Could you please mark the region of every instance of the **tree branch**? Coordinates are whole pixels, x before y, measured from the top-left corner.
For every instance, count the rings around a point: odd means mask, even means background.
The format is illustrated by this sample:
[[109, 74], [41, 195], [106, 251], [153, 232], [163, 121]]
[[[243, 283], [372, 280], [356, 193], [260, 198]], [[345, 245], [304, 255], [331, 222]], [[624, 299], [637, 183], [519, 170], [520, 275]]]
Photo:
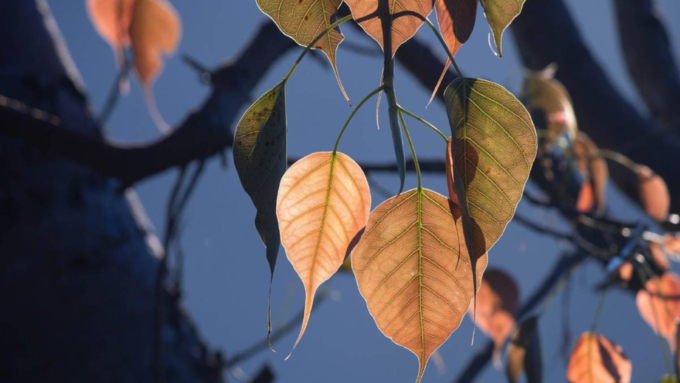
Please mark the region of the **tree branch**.
[[677, 110], [677, 105], [680, 105], [680, 74], [671, 50], [669, 38], [662, 21], [658, 14], [653, 0], [614, 0], [620, 43], [630, 75], [637, 88], [639, 94], [649, 110], [652, 117], [663, 127], [677, 134], [680, 133], [680, 114]]
[[36, 118], [38, 111], [4, 98], [0, 99], [0, 133], [19, 137], [51, 154], [72, 160], [95, 170], [105, 175], [117, 178], [126, 186], [171, 168], [184, 165], [193, 160], [210, 157], [231, 146], [233, 139], [231, 128], [244, 105], [250, 101], [250, 93], [264, 75], [277, 60], [296, 45], [288, 38], [281, 34], [273, 23], [267, 22], [261, 27], [253, 40], [233, 63], [226, 64], [211, 75], [213, 90], [211, 95], [197, 111], [193, 112], [170, 134], [154, 142], [140, 145], [121, 145], [97, 136], [85, 135], [76, 130], [64, 129], [55, 118]]

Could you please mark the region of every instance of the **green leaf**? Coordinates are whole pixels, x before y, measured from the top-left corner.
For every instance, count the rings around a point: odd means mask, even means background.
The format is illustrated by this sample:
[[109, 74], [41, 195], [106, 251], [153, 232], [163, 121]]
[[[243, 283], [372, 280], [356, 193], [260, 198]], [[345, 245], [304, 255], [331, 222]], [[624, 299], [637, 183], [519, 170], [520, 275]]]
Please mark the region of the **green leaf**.
[[537, 136], [531, 117], [520, 101], [500, 85], [480, 79], [464, 78], [453, 81], [445, 91], [446, 105], [455, 145], [451, 147], [454, 166], [454, 188], [460, 202], [465, 240], [474, 261], [487, 252], [499, 239], [513, 216], [521, 197], [537, 152]]
[[333, 18], [343, 0], [257, 0], [258, 5], [263, 13], [267, 14], [275, 23], [283, 33], [302, 46], [308, 47], [321, 33], [327, 30], [326, 36], [320, 39], [313, 48], [318, 48], [326, 54], [333, 68], [339, 86], [346, 100], [350, 101], [341, 82], [337, 67], [337, 48], [344, 39], [343, 34], [337, 29], [328, 30], [333, 23]]
[[494, 36], [495, 44], [498, 50], [498, 56], [502, 58], [502, 41], [503, 33], [515, 18], [521, 13], [525, 0], [480, 0], [483, 7], [486, 18], [490, 26]]
[[[266, 255], [271, 270], [270, 287], [271, 297], [271, 283], [280, 246], [280, 236], [278, 222], [276, 214], [276, 202], [280, 181], [287, 168], [287, 131], [285, 97], [285, 82], [282, 82], [267, 92], [245, 112], [236, 129], [233, 149], [234, 161], [242, 186], [253, 202], [257, 210], [255, 224], [267, 250]], [[268, 309], [268, 317], [269, 331], [271, 333], [270, 309]]]
[[677, 377], [674, 375], [668, 375], [668, 374], [663, 376], [659, 383], [678, 383]]

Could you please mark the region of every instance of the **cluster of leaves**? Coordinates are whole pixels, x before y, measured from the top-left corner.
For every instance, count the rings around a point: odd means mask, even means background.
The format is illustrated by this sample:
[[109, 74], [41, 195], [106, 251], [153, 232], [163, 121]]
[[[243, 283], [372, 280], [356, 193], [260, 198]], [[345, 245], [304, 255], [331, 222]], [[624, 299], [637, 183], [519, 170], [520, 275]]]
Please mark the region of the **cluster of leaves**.
[[[243, 186], [257, 209], [255, 223], [265, 245], [272, 276], [280, 244], [302, 281], [306, 292], [303, 324], [295, 346], [300, 341], [309, 320], [316, 290], [337, 271], [349, 255], [359, 289], [380, 330], [396, 343], [412, 351], [418, 358], [420, 365], [417, 381], [421, 378], [428, 360], [460, 324], [475, 298], [488, 262], [488, 251], [499, 239], [513, 216], [522, 194], [537, 152], [537, 137], [530, 115], [519, 100], [501, 86], [485, 80], [461, 77], [448, 86], [445, 94], [452, 135], [449, 139], [431, 125], [398, 105], [394, 85], [393, 57], [399, 46], [411, 38], [425, 22], [432, 27], [449, 55], [450, 61], [471, 34], [478, 1], [370, 1], [346, 0], [352, 15], [334, 22], [333, 18], [342, 0], [257, 0], [260, 9], [273, 20], [285, 34], [307, 47], [284, 80], [262, 96], [246, 111], [236, 129], [234, 145], [234, 161]], [[336, 26], [353, 18], [384, 50], [385, 65], [381, 85], [359, 103], [343, 127], [332, 151], [315, 153], [303, 158], [287, 169], [285, 87], [300, 61], [309, 50], [318, 48], [328, 56], [344, 95], [336, 63], [337, 48], [344, 38]], [[390, 124], [401, 181], [400, 191], [371, 211], [371, 196], [366, 176], [359, 165], [337, 149], [341, 138], [355, 113], [373, 96], [385, 91], [389, 109]], [[403, 115], [412, 117], [437, 131], [448, 144], [441, 148], [448, 164], [449, 198], [422, 187], [416, 153]], [[507, 7], [507, 2], [481, 0], [500, 52], [502, 32], [519, 13], [524, 1], [514, 2], [517, 7]], [[417, 167], [418, 188], [402, 192], [405, 175], [404, 134]], [[436, 8], [441, 31], [440, 35], [426, 17]], [[480, 323], [493, 327], [489, 313], [480, 314]]]
[[142, 86], [153, 118], [161, 131], [167, 131], [167, 126], [156, 108], [152, 90], [153, 83], [163, 67], [163, 54], [168, 55], [172, 54], [176, 49], [182, 33], [181, 22], [177, 13], [170, 3], [164, 0], [87, 0], [87, 6], [90, 17], [97, 31], [109, 44], [113, 50], [117, 65], [121, 71], [120, 82], [121, 93], [127, 93], [129, 87], [126, 76], [129, 64], [126, 58], [126, 48], [131, 49], [134, 72]]

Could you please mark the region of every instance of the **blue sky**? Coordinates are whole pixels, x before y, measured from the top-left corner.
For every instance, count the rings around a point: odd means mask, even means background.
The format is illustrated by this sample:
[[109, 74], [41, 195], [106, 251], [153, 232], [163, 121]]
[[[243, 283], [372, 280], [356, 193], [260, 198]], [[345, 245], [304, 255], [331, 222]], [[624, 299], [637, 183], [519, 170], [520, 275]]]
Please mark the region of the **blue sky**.
[[[218, 161], [212, 160], [187, 210], [183, 242], [186, 252], [185, 285], [187, 309], [210, 346], [221, 349], [228, 356], [261, 339], [266, 333], [266, 304], [269, 276], [263, 248], [253, 224], [255, 211], [247, 195], [242, 191], [234, 168], [222, 169]], [[239, 374], [254, 374], [264, 361], [272, 364], [281, 382], [413, 382], [417, 371], [416, 357], [394, 344], [380, 333], [367, 311], [352, 276], [339, 275], [329, 283], [334, 298], [313, 314], [308, 331], [290, 361], [283, 361], [294, 340], [294, 332], [277, 345], [278, 353], [265, 352], [240, 367]], [[313, 152], [331, 150], [337, 133], [350, 112], [339, 91], [332, 72], [314, 60], [305, 60], [288, 86], [289, 155], [299, 157]], [[258, 9], [254, 0], [172, 0], [183, 20], [184, 34], [179, 50], [212, 67], [236, 55], [266, 17]], [[112, 51], [95, 32], [87, 17], [84, 1], [51, 1], [51, 6], [87, 87], [95, 112], [100, 110], [116, 74]], [[598, 330], [622, 346], [633, 362], [633, 381], [652, 381], [665, 371], [657, 338], [638, 315], [633, 295], [617, 291], [608, 296]], [[566, 245], [538, 236], [516, 224], [511, 224], [503, 237], [490, 253], [490, 266], [502, 268], [512, 273], [518, 280], [523, 298], [529, 294]], [[586, 40], [620, 90], [632, 100], [637, 99], [621, 58], [612, 7], [608, 1], [569, 0], [569, 5]], [[511, 34], [506, 35], [503, 61], [494, 57], [487, 44], [488, 27], [480, 11], [475, 32], [456, 58], [466, 75], [486, 78], [517, 91], [520, 65]], [[202, 102], [210, 90], [198, 82], [196, 74], [176, 57], [170, 59], [154, 90], [163, 117], [173, 126]], [[339, 149], [359, 161], [386, 161], [394, 159], [389, 129], [376, 130], [373, 106], [368, 106], [357, 115]], [[158, 136], [139, 89], [135, 84], [129, 96], [120, 101], [105, 130], [111, 137], [123, 141], [144, 141]], [[574, 338], [590, 327], [599, 297], [591, 288], [604, 277], [598, 265], [585, 265], [575, 274], [571, 288], [571, 311], [567, 313]], [[471, 347], [472, 325], [468, 318], [440, 350], [446, 369], [443, 375], [430, 363], [424, 382], [451, 382], [470, 356], [485, 343], [485, 336], [478, 332], [475, 345]], [[362, 57], [341, 48], [337, 62], [346, 90], [355, 102], [378, 85], [381, 68], [380, 57]], [[281, 251], [274, 284], [273, 311], [275, 325], [296, 314], [303, 302], [301, 284]], [[562, 311], [560, 294], [540, 321], [547, 382], [564, 382], [564, 365], [558, 355]], [[442, 106], [435, 104], [425, 109], [429, 94], [397, 66], [397, 89], [400, 103], [448, 132], [448, 122]], [[163, 228], [166, 201], [176, 172], [169, 172], [139, 184], [137, 190], [156, 228]], [[439, 158], [444, 151], [440, 139], [425, 128], [410, 123], [419, 158]], [[671, 29], [674, 53], [680, 53], [680, 22], [680, 1], [658, 0], [659, 7]], [[253, 96], [257, 97], [284, 77], [296, 54], [285, 57], [263, 80]], [[554, 213], [534, 210], [522, 202], [518, 210], [546, 225], [563, 225]], [[618, 216], [637, 217], [638, 213], [610, 188], [610, 198]], [[345, 28], [346, 39], [365, 46], [376, 44], [352, 29]], [[503, 375], [489, 366], [477, 382], [504, 382]], [[426, 176], [424, 186], [445, 193], [444, 177]], [[397, 190], [397, 176], [386, 175], [373, 178], [388, 190]], [[417, 36], [434, 46], [435, 41], [425, 27]], [[374, 207], [386, 197], [373, 192]], [[409, 176], [408, 185], [415, 186], [415, 177]]]

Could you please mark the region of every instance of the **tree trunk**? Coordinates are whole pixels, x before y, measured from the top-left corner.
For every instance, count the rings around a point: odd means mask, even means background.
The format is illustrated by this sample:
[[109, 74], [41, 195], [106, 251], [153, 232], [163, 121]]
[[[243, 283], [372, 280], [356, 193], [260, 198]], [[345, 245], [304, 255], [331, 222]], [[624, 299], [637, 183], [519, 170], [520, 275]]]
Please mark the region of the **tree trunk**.
[[[157, 265], [164, 251], [132, 189], [121, 192], [119, 183], [72, 162], [50, 156], [17, 138], [0, 135], [0, 265], [0, 336], [3, 346], [0, 352], [0, 375], [5, 383], [24, 382], [151, 382], [153, 375], [155, 310], [154, 289]], [[63, 123], [58, 129], [76, 129], [81, 133], [101, 140], [101, 135], [82, 90], [81, 82], [45, 1], [8, 0], [0, 2], [0, 93], [60, 117]], [[165, 382], [209, 382], [221, 380], [220, 357], [209, 352], [180, 308], [177, 295], [167, 288], [164, 294], [163, 361]]]

